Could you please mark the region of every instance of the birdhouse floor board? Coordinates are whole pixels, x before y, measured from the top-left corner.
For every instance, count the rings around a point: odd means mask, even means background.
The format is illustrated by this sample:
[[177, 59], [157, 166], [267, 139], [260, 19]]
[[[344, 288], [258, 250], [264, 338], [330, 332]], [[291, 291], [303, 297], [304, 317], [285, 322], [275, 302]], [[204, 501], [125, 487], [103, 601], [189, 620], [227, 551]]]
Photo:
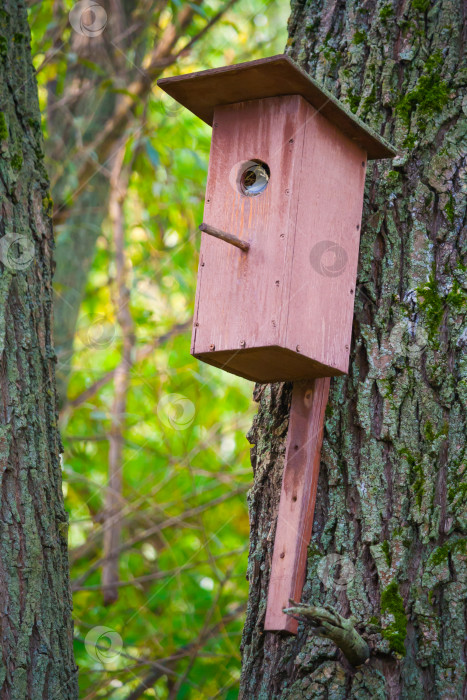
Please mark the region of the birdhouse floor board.
[[297, 621], [282, 612], [283, 608], [289, 607], [289, 600], [300, 601], [306, 572], [307, 552], [312, 530], [318, 480], [325, 410], [329, 394], [330, 378], [323, 378], [294, 384], [290, 413], [286, 452], [269, 585], [265, 624], [265, 631], [284, 631], [295, 634], [298, 626]]
[[312, 377], [338, 376], [344, 373], [337, 369], [333, 373], [328, 366], [316, 362], [296, 352], [277, 346], [262, 347], [215, 351], [203, 353], [194, 353], [194, 357], [214, 366], [220, 368], [247, 379], [260, 383], [270, 383], [280, 381], [297, 381]]

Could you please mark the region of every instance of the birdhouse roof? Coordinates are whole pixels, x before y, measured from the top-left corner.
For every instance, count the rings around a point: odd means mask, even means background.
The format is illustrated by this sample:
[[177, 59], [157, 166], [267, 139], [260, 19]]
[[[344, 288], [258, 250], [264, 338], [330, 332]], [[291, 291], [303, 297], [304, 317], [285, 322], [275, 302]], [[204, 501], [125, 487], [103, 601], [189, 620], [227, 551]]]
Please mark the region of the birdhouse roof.
[[180, 103], [208, 124], [212, 125], [215, 107], [256, 99], [280, 96], [299, 94], [347, 136], [361, 146], [367, 153], [368, 159], [392, 158], [397, 153], [394, 147], [368, 127], [330, 93], [320, 85], [286, 55], [278, 55], [263, 59], [157, 80], [158, 86]]

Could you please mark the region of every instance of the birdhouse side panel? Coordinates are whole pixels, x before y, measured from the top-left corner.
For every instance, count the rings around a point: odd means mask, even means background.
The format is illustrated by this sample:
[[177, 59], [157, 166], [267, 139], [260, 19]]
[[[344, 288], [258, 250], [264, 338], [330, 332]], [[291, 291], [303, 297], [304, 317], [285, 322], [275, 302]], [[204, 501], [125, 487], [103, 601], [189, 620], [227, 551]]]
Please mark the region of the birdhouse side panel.
[[290, 348], [313, 359], [328, 368], [327, 375], [348, 371], [358, 258], [366, 163], [366, 153], [319, 113], [310, 106], [310, 115], [306, 121], [303, 157], [299, 182], [297, 222], [289, 298], [289, 309], [285, 344]]
[[[214, 120], [204, 215], [204, 223], [233, 235], [251, 244], [248, 253], [203, 232], [201, 242], [199, 271], [192, 346], [192, 353], [210, 361], [206, 354], [212, 353], [212, 363], [249, 378], [261, 380], [261, 356], [272, 365], [280, 365], [281, 361], [277, 348], [284, 335], [287, 316], [287, 293], [292, 262], [293, 237], [298, 201], [292, 197], [294, 178], [298, 178], [303, 153], [304, 123], [308, 104], [299, 95], [255, 100], [216, 108]], [[265, 165], [269, 174], [267, 185], [260, 193], [245, 193], [242, 175], [249, 162]], [[269, 361], [267, 348], [272, 348]]]

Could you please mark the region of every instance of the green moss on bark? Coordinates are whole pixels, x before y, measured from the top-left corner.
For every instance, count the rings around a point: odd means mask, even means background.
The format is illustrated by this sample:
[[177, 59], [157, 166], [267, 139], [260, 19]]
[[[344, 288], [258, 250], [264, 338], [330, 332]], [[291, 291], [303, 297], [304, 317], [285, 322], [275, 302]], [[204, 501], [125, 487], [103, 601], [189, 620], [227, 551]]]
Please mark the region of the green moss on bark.
[[8, 128], [5, 116], [3, 112], [0, 112], [0, 140], [4, 141], [8, 139], [9, 134], [8, 133]]
[[456, 312], [467, 309], [467, 295], [455, 278], [449, 292], [443, 297], [440, 292], [438, 282], [433, 272], [432, 272], [427, 283], [420, 286], [417, 290], [417, 295], [420, 309], [424, 312], [428, 329], [430, 341], [438, 345], [438, 332], [444, 317], [446, 311], [453, 310]]
[[437, 566], [448, 560], [449, 554], [453, 555], [458, 554], [465, 556], [467, 553], [467, 539], [460, 539], [453, 542], [446, 543], [445, 545], [438, 547], [434, 550], [430, 557], [430, 562], [433, 566]]
[[[467, 209], [462, 190], [465, 177], [465, 101], [462, 76], [467, 75], [467, 64], [459, 42], [464, 22], [459, 4], [444, 0], [417, 4], [332, 2], [306, 3], [293, 0], [287, 52], [319, 81], [401, 149], [401, 156], [393, 161], [369, 163], [365, 193], [349, 375], [333, 379], [326, 419], [312, 539], [302, 602], [334, 607], [345, 616], [353, 613], [365, 628], [373, 655], [357, 675], [350, 672], [334, 647], [301, 629], [295, 639], [264, 632], [263, 623], [284, 446], [270, 427], [283, 425], [287, 418], [281, 387], [272, 387], [255, 420], [256, 446], [253, 451], [255, 482], [250, 507], [251, 519], [250, 598], [243, 644], [242, 698], [265, 697], [272, 699], [338, 697], [353, 700], [390, 697], [423, 700], [429, 687], [434, 699], [464, 697], [467, 678], [464, 657], [466, 627], [464, 613], [467, 560], [457, 540], [466, 539], [465, 447], [467, 443], [466, 276], [467, 265], [464, 229]], [[323, 583], [319, 575], [321, 558], [336, 555], [350, 561], [352, 576], [338, 587]], [[367, 40], [353, 42], [364, 31]]]
[[21, 170], [23, 162], [23, 157], [19, 154], [14, 154], [11, 159], [11, 165], [14, 170], [19, 171]]
[[385, 556], [386, 562], [389, 568], [390, 565], [391, 567], [392, 560], [391, 551], [390, 553], [389, 541], [385, 540], [382, 545], [382, 549]]
[[425, 12], [429, 9], [430, 5], [430, 0], [412, 0], [411, 5], [414, 10], [421, 12]]
[[449, 100], [449, 88], [447, 83], [441, 78], [440, 69], [443, 59], [441, 52], [437, 51], [427, 59], [423, 72], [413, 89], [404, 94], [396, 107], [396, 111], [407, 127], [411, 126], [412, 115], [416, 111], [417, 119], [417, 131], [423, 133], [426, 128], [428, 118], [441, 112]]
[[367, 42], [367, 37], [366, 32], [361, 30], [357, 30], [353, 36], [352, 41], [353, 45], [359, 45]]
[[381, 598], [381, 614], [388, 615], [394, 620], [382, 629], [382, 636], [389, 641], [390, 649], [400, 655], [404, 656], [406, 652], [404, 643], [407, 633], [407, 620], [403, 600], [400, 594], [397, 582], [393, 581], [382, 591]]

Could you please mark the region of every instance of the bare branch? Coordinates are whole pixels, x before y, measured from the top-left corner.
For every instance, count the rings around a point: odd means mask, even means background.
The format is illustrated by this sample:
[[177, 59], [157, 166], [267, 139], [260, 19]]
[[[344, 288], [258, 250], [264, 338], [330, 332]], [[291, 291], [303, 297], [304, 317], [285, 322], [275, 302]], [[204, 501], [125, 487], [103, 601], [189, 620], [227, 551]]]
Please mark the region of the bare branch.
[[[135, 586], [151, 581], [175, 577], [187, 571], [209, 564], [213, 561], [243, 554], [249, 548], [247, 546], [227, 552], [223, 552], [215, 556], [211, 555], [209, 559], [191, 563], [185, 564], [173, 569], [158, 571], [151, 574], [144, 575], [127, 581], [120, 581], [114, 585], [120, 588], [122, 587]], [[76, 586], [72, 585], [72, 592], [84, 591], [102, 590], [106, 587], [100, 584], [88, 586]]]
[[356, 619], [352, 617], [347, 619], [343, 617], [329, 606], [318, 607], [297, 603], [291, 601], [292, 607], [283, 609], [283, 612], [312, 626], [319, 636], [328, 638], [338, 646], [351, 664], [355, 666], [359, 666], [366, 662], [370, 655], [368, 644], [355, 629]]
[[[183, 525], [185, 520], [193, 518], [207, 510], [212, 508], [248, 490], [250, 484], [244, 484], [236, 489], [227, 493], [223, 494], [217, 498], [187, 510], [179, 515], [169, 517], [165, 520], [145, 530], [123, 544], [117, 550], [116, 554], [120, 554], [124, 551], [130, 549], [136, 544], [160, 534], [165, 529], [174, 525]], [[88, 570], [78, 579], [75, 581], [75, 585], [79, 585], [97, 569], [102, 565], [103, 559], [100, 558], [90, 566]], [[76, 550], [71, 552], [71, 560], [75, 561], [85, 556], [87, 551], [86, 547], [81, 546]]]
[[188, 677], [191, 670], [196, 660], [196, 658], [201, 648], [205, 642], [205, 636], [208, 630], [209, 625], [218, 605], [221, 596], [225, 585], [231, 577], [232, 570], [229, 572], [220, 583], [218, 590], [204, 621], [203, 627], [200, 633], [198, 641], [193, 643], [190, 653], [190, 660], [184, 672], [183, 676], [179, 677], [170, 692], [168, 700], [175, 700], [181, 687]]
[[[80, 193], [95, 173], [103, 168], [116, 154], [116, 144], [123, 135], [133, 116], [135, 106], [144, 99], [151, 91], [155, 80], [160, 76], [164, 69], [176, 62], [179, 56], [188, 52], [193, 46], [238, 0], [229, 0], [221, 11], [216, 14], [198, 34], [194, 37], [176, 54], [171, 53], [182, 34], [192, 21], [194, 13], [193, 5], [200, 5], [202, 0], [196, 0], [192, 3], [185, 5], [180, 11], [177, 24], [170, 24], [165, 30], [161, 39], [152, 52], [147, 66], [141, 66], [139, 77], [127, 86], [125, 93], [117, 104], [114, 115], [108, 121], [98, 136], [86, 149], [86, 154], [77, 175], [78, 184], [76, 190], [76, 194]], [[54, 225], [62, 224], [70, 214], [70, 205], [65, 201], [54, 211]]]
[[[144, 345], [136, 352], [135, 364], [144, 360], [157, 348], [174, 337], [185, 332], [191, 328], [192, 323], [191, 319], [183, 323], [174, 325], [168, 332], [160, 336], [156, 336], [151, 342]], [[85, 403], [91, 398], [104, 386], [114, 378], [117, 368], [107, 372], [84, 391], [68, 402], [67, 406], [62, 410], [61, 417], [71, 408], [75, 408]]]
[[[198, 649], [203, 645], [223, 627], [239, 617], [246, 610], [246, 604], [242, 604], [230, 613], [226, 615], [217, 623], [210, 628], [204, 630], [197, 639], [181, 648], [180, 652], [190, 652], [193, 648]], [[156, 667], [152, 669], [149, 673], [143, 680], [138, 687], [127, 696], [126, 700], [138, 700], [148, 689], [152, 688], [159, 678], [168, 672], [168, 665], [166, 662], [164, 670]]]

